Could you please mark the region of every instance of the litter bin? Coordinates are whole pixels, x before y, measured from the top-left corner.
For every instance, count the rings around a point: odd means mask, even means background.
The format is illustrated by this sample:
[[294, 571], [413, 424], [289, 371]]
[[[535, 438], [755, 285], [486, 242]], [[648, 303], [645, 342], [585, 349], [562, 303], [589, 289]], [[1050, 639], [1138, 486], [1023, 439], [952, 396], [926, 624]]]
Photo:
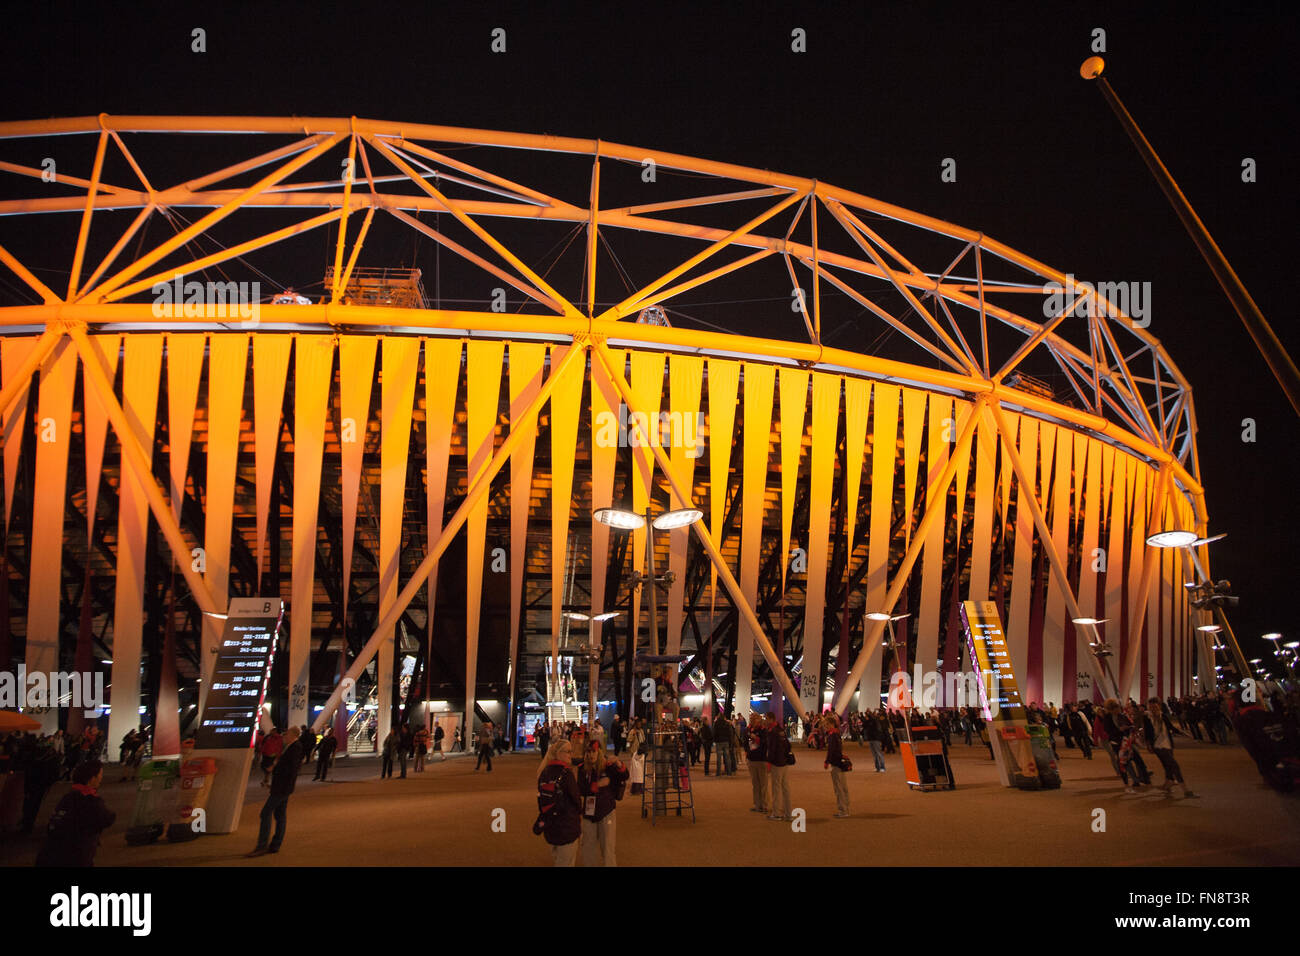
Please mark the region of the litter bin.
[[180, 771], [180, 761], [175, 759], [162, 759], [147, 761], [139, 770], [137, 776], [137, 798], [130, 825], [126, 832], [126, 840], [129, 845], [145, 845], [156, 841], [164, 831], [167, 820], [171, 817], [175, 807], [176, 785]]
[[1051, 745], [1048, 729], [1042, 725], [1029, 725], [1028, 730], [1033, 760], [1042, 789], [1057, 789], [1062, 785], [1055, 753]]
[[175, 818], [176, 822], [172, 823], [167, 832], [169, 841], [178, 842], [196, 839], [205, 829], [202, 823], [206, 816], [206, 802], [212, 790], [212, 783], [217, 771], [216, 761], [211, 758], [196, 758], [185, 761], [180, 770], [179, 804]]

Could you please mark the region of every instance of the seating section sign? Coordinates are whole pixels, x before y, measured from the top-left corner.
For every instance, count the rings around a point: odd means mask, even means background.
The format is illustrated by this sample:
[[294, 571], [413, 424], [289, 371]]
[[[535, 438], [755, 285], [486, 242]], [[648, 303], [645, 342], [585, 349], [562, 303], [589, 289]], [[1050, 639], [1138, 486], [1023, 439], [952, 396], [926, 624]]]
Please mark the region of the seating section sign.
[[1025, 722], [1027, 718], [1013, 670], [1009, 648], [996, 603], [987, 601], [967, 601], [961, 603], [961, 613], [970, 659], [976, 669], [984, 719], [998, 723]]
[[196, 737], [196, 746], [199, 750], [248, 748], [252, 746], [267, 688], [283, 613], [283, 601], [278, 598], [232, 598], [213, 671], [205, 708]]

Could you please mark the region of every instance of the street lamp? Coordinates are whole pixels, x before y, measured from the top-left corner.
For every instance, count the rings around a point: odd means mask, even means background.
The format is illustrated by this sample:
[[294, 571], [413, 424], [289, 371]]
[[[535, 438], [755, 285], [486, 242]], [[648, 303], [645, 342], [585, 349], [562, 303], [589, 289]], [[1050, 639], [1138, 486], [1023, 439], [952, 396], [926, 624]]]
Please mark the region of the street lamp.
[[[599, 669], [602, 645], [595, 644], [589, 632], [588, 638], [589, 643], [578, 647], [579, 651], [587, 655], [589, 668], [589, 690], [588, 731], [594, 734], [597, 710], [599, 675]], [[571, 621], [586, 623], [594, 622], [598, 623], [613, 619], [619, 616], [621, 612], [613, 611], [591, 615], [575, 611], [566, 611], [563, 615]]]
[[[635, 531], [650, 525], [650, 532], [646, 536], [646, 551], [647, 573], [634, 572], [632, 577], [634, 588], [650, 583], [650, 607], [651, 649], [654, 656], [660, 655], [658, 624], [657, 587], [671, 584], [674, 576], [671, 571], [661, 576], [656, 574], [653, 530], [670, 530], [689, 526], [702, 518], [702, 511], [692, 508], [679, 509], [665, 512], [651, 520], [649, 509], [642, 515], [627, 510], [612, 508], [600, 508], [593, 513], [593, 519], [612, 528], [623, 531]], [[628, 675], [630, 683], [633, 663], [636, 635], [634, 631], [629, 636]]]
[[[886, 621], [888, 640], [883, 643], [893, 651], [895, 659], [895, 668], [900, 664], [898, 651], [899, 645], [896, 639], [893, 622], [910, 617], [910, 613], [892, 614], [886, 612], [875, 611], [866, 613], [866, 619], [874, 621]], [[912, 742], [910, 734], [910, 706], [903, 706], [905, 733], [909, 746]], [[909, 699], [908, 704], [914, 707], [914, 700]]]
[[1118, 687], [1110, 670], [1108, 660], [1114, 651], [1103, 641], [1097, 626], [1106, 622], [1110, 619], [1098, 619], [1091, 617], [1072, 618], [1072, 623], [1087, 628], [1091, 631], [1093, 638], [1089, 645], [1108, 686], [1101, 688], [1104, 697], [1109, 698], [1119, 699]]
[[[1226, 533], [1203, 537], [1192, 531], [1173, 529], [1158, 531], [1148, 536], [1146, 542], [1148, 546], [1156, 548], [1178, 548], [1184, 550], [1196, 572], [1197, 582], [1185, 582], [1185, 587], [1192, 591], [1205, 591], [1204, 595], [1198, 600], [1192, 600], [1193, 606], [1202, 609], [1209, 605], [1219, 625], [1215, 631], [1226, 631], [1228, 648], [1233, 663], [1239, 674], [1243, 676], [1249, 673], [1246, 661], [1222, 606], [1224, 603], [1235, 604], [1238, 599], [1227, 596], [1228, 582], [1223, 581], [1216, 583], [1211, 580], [1196, 552], [1197, 547], [1218, 541], [1226, 537]], [[1207, 630], [1203, 627], [1197, 630]]]

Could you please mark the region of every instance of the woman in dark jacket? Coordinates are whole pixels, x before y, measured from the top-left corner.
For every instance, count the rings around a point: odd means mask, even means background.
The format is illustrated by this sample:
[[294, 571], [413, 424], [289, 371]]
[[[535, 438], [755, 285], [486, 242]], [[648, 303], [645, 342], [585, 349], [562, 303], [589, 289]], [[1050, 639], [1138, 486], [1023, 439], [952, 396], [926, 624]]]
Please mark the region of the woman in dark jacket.
[[849, 796], [845, 773], [852, 769], [852, 764], [844, 757], [840, 724], [837, 716], [832, 712], [826, 717], [827, 753], [824, 766], [830, 769], [837, 806], [836, 817], [845, 818], [849, 816]]
[[91, 867], [99, 844], [100, 834], [114, 823], [116, 816], [96, 793], [103, 780], [103, 764], [98, 760], [90, 759], [78, 764], [73, 773], [73, 788], [60, 801], [52, 815], [48, 825], [46, 842], [36, 859], [36, 865], [43, 867]]
[[549, 749], [545, 761], [539, 770], [537, 782], [539, 809], [539, 816], [533, 832], [542, 834], [551, 848], [555, 866], [576, 866], [578, 843], [581, 833], [581, 814], [583, 803], [571, 765], [571, 744], [567, 739], [559, 738]]
[[592, 740], [588, 745], [584, 761], [577, 773], [578, 791], [584, 801], [581, 825], [583, 846], [583, 865], [587, 867], [602, 865], [609, 867], [616, 866], [615, 840], [616, 836], [616, 804], [629, 777], [629, 772], [620, 760], [608, 761], [599, 741]]

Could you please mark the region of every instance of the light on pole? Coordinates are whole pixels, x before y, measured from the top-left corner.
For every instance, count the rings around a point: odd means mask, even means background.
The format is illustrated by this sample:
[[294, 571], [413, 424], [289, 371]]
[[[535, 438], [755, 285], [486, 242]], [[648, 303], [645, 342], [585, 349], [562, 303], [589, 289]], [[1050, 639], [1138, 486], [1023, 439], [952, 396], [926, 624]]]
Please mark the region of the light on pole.
[[[657, 587], [671, 585], [674, 576], [671, 571], [663, 575], [656, 574], [653, 530], [670, 530], [689, 526], [702, 518], [702, 511], [692, 508], [672, 510], [661, 514], [652, 520], [648, 507], [644, 515], [616, 508], [601, 508], [593, 513], [593, 519], [612, 528], [623, 531], [634, 531], [648, 526], [646, 538], [646, 553], [647, 573], [633, 572], [632, 579], [635, 588], [649, 583], [649, 606], [652, 654], [657, 657], [660, 653], [658, 625], [658, 608]], [[633, 662], [630, 658], [627, 663], [630, 674]]]
[[[588, 643], [577, 648], [588, 656], [589, 695], [588, 726], [589, 733], [593, 733], [596, 719], [598, 696], [599, 668], [603, 644], [597, 644], [589, 630]], [[618, 617], [621, 612], [613, 611], [591, 615], [581, 612], [569, 611], [564, 614], [570, 620], [581, 623], [600, 623]]]
[[1099, 619], [1088, 617], [1072, 618], [1072, 623], [1090, 629], [1093, 638], [1089, 646], [1098, 663], [1099, 669], [1107, 685], [1101, 688], [1103, 698], [1110, 698], [1119, 699], [1118, 687], [1109, 666], [1109, 659], [1114, 652], [1103, 640], [1097, 625], [1105, 623], [1110, 619]]
[[[900, 645], [896, 638], [893, 622], [910, 617], [910, 613], [896, 614], [890, 614], [886, 612], [873, 611], [866, 614], [866, 619], [874, 621], [886, 621], [888, 640], [882, 643], [893, 651], [895, 660], [895, 667], [898, 668], [901, 662], [899, 658], [899, 650]], [[910, 707], [915, 705], [909, 692], [909, 699], [903, 708], [906, 738], [909, 745], [913, 742], [910, 735]]]
[[1156, 548], [1178, 548], [1185, 552], [1196, 572], [1197, 582], [1185, 582], [1185, 587], [1194, 592], [1204, 592], [1204, 597], [1191, 603], [1199, 609], [1210, 608], [1217, 622], [1215, 632], [1222, 631], [1226, 633], [1228, 653], [1235, 669], [1242, 678], [1251, 673], [1222, 605], [1226, 602], [1235, 604], [1237, 599], [1226, 594], [1228, 585], [1226, 581], [1216, 584], [1211, 580], [1195, 549], [1222, 539], [1226, 534], [1202, 537], [1191, 531], [1174, 529], [1155, 532], [1147, 537], [1146, 542], [1148, 546]]

